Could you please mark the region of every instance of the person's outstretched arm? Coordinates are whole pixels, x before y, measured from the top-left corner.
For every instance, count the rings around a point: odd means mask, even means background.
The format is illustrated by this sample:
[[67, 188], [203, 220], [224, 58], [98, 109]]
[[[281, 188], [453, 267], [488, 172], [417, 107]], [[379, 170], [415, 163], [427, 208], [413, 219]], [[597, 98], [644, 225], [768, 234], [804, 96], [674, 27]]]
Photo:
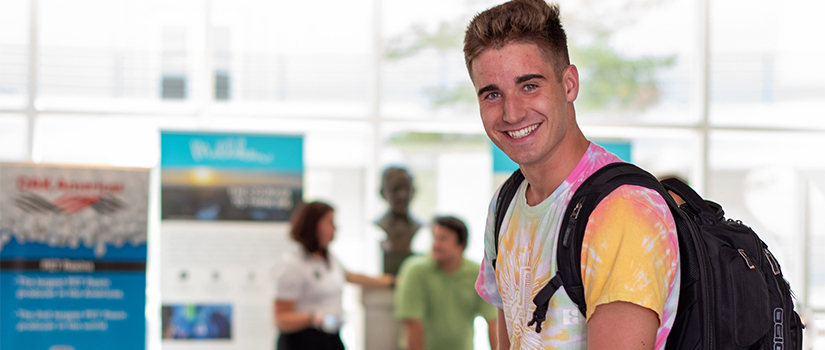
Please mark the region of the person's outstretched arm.
[[395, 279], [392, 275], [386, 274], [374, 277], [356, 273], [345, 271], [345, 276], [347, 282], [360, 285], [364, 287], [373, 287], [371, 288], [388, 287], [394, 283]]

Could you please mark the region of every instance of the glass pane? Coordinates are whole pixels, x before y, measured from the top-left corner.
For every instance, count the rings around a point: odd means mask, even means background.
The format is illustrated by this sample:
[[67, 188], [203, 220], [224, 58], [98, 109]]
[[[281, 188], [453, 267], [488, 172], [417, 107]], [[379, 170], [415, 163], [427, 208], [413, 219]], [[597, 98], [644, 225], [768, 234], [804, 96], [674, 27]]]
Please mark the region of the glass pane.
[[435, 115], [443, 115], [447, 118], [475, 118], [477, 114], [477, 101], [463, 60], [462, 43], [465, 28], [475, 13], [496, 3], [488, 0], [474, 1], [450, 1], [425, 0], [413, 2], [384, 1], [382, 5], [381, 32], [384, 52], [381, 68], [381, 93], [382, 115], [392, 118], [423, 118]]
[[808, 264], [808, 277], [810, 285], [810, 290], [808, 296], [809, 308], [822, 310], [825, 309], [825, 255], [818, 253], [825, 250], [825, 217], [819, 213], [825, 212], [825, 171], [821, 171], [812, 175], [807, 190], [808, 200], [807, 204], [808, 208], [807, 212], [807, 229], [810, 236], [810, 244], [808, 248], [807, 246], [809, 259]]
[[373, 67], [372, 46], [373, 0], [305, 2], [272, 2], [249, 0], [214, 0], [211, 14], [214, 28], [218, 35], [213, 35], [214, 68], [224, 75], [229, 87], [229, 101], [242, 101], [291, 103], [311, 101], [316, 104], [307, 107], [318, 108], [319, 101], [326, 105], [345, 103], [357, 103], [366, 114], [372, 86], [371, 76]]
[[[608, 143], [617, 144], [630, 143], [630, 159], [625, 159], [643, 168], [658, 177], [671, 176], [677, 176], [687, 181], [692, 187], [699, 188], [703, 186], [701, 176], [701, 143], [699, 133], [693, 131], [681, 129], [627, 128], [603, 127], [595, 127], [585, 126], [582, 130], [589, 139], [610, 149]], [[618, 152], [613, 151], [621, 156]]]
[[[576, 105], [579, 112], [589, 123], [627, 121], [642, 123], [687, 124], [697, 120], [697, 114], [692, 110], [695, 99], [692, 94], [696, 72], [695, 47], [683, 43], [694, 42], [696, 33], [695, 3], [688, 0], [670, 0], [651, 2], [639, 2], [628, 0], [599, 4], [597, 12], [590, 2], [560, 1], [563, 23], [567, 31], [571, 60], [580, 69], [581, 89]], [[433, 0], [385, 6], [382, 21], [386, 56], [382, 66], [382, 113], [389, 117], [419, 118], [436, 114], [449, 118], [470, 117], [476, 115], [476, 99], [465, 67], [461, 48], [465, 28], [474, 14], [487, 8], [497, 2], [483, 1], [446, 3]], [[452, 113], [438, 113], [446, 109]]]
[[198, 68], [202, 66], [202, 59], [196, 54], [202, 46], [204, 14], [202, 2], [195, 0], [168, 2], [158, 0], [146, 1], [114, 0], [83, 0], [68, 2], [57, 0], [40, 0], [39, 5], [40, 70], [39, 75], [39, 91], [42, 96], [41, 108], [93, 108], [97, 109], [124, 108], [123, 101], [140, 102], [167, 100], [175, 101], [191, 98], [196, 92]]
[[825, 3], [817, 1], [791, 0], [777, 6], [766, 1], [731, 0], [710, 2], [711, 20], [711, 120], [715, 125], [762, 126], [797, 128], [825, 128], [825, 118], [819, 113], [825, 106], [825, 67], [821, 64], [825, 59], [825, 46], [815, 43], [821, 40], [817, 34], [825, 33], [825, 23], [818, 18], [825, 9]]
[[26, 161], [28, 156], [26, 153], [28, 138], [28, 123], [26, 117], [22, 115], [14, 115], [0, 114], [0, 140], [2, 140], [0, 150], [0, 161]]
[[[814, 161], [806, 150], [813, 150], [825, 147], [825, 135], [814, 133], [809, 134], [773, 132], [769, 133], [720, 131], [710, 134], [710, 154], [709, 185], [706, 197], [723, 205], [727, 217], [740, 220], [753, 228], [768, 245], [781, 264], [783, 272], [801, 301], [810, 291], [804, 290], [803, 280], [805, 248], [804, 231], [817, 227], [814, 222], [809, 224], [806, 212], [811, 209], [811, 196], [813, 188], [807, 185], [813, 181], [820, 181], [825, 171], [825, 162]], [[814, 237], [812, 243], [817, 243], [818, 238]], [[819, 283], [815, 278], [811, 283]]]
[[99, 165], [152, 167], [158, 164], [159, 156], [159, 130], [191, 128], [196, 122], [195, 118], [176, 116], [108, 115], [104, 116], [86, 115], [74, 115], [70, 117], [63, 115], [42, 114], [36, 119], [35, 128], [34, 161], [40, 162], [94, 164]]
[[697, 42], [698, 29], [697, 2], [688, 0], [641, 1], [618, 0], [604, 3], [573, 1], [560, 1], [562, 16], [568, 35], [568, 44], [572, 63], [578, 66], [581, 86], [576, 105], [580, 122], [607, 123], [626, 122], [646, 124], [682, 125], [696, 123], [700, 116], [695, 91], [699, 72]]
[[28, 0], [5, 0], [0, 3], [0, 107], [21, 107], [25, 105], [25, 99], [27, 95], [27, 83], [29, 30], [29, 12], [30, 4]]

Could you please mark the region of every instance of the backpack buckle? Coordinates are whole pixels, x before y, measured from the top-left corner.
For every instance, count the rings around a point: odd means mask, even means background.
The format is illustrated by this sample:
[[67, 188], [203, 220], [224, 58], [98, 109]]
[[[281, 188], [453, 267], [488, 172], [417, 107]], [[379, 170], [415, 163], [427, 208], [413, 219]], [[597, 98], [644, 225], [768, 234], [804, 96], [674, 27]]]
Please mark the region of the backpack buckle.
[[530, 327], [534, 324], [536, 325], [535, 328], [536, 332], [539, 333], [541, 332], [541, 324], [545, 321], [546, 317], [547, 306], [543, 305], [544, 306], [539, 306], [534, 310], [532, 319], [529, 321], [527, 326]]
[[746, 263], [749, 269], [753, 270], [755, 267], [751, 262], [749, 257], [747, 256], [746, 252], [742, 249], [738, 249], [739, 254], [740, 254]]
[[772, 254], [768, 249], [764, 248], [764, 252], [767, 259], [771, 267], [773, 274], [777, 276], [781, 274], [781, 270], [778, 263], [775, 258]]

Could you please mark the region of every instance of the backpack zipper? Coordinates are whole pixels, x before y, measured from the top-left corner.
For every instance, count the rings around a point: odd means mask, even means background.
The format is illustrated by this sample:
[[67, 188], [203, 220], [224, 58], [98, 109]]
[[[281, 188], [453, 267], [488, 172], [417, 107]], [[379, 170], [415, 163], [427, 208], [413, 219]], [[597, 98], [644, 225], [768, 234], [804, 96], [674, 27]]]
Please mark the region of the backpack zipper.
[[581, 209], [583, 205], [583, 199], [576, 204], [571, 214], [570, 219], [566, 228], [564, 234], [562, 238], [562, 243], [564, 247], [568, 247], [569, 243], [568, 243], [570, 235], [574, 227]]
[[[714, 289], [713, 280], [712, 278], [708, 278], [709, 285], [702, 289], [704, 312], [705, 315], [711, 315], [716, 305], [711, 305], [713, 301], [710, 295], [710, 291]], [[691, 239], [700, 257], [706, 257], [707, 255], [705, 248], [698, 240], [698, 234], [700, 234], [700, 229], [698, 225], [691, 225], [689, 224]], [[715, 349], [715, 339], [713, 325], [714, 320], [706, 320], [705, 325], [705, 342], [709, 349]], [[699, 263], [700, 276], [709, 276], [707, 269], [707, 262], [705, 259], [701, 259], [697, 262]]]

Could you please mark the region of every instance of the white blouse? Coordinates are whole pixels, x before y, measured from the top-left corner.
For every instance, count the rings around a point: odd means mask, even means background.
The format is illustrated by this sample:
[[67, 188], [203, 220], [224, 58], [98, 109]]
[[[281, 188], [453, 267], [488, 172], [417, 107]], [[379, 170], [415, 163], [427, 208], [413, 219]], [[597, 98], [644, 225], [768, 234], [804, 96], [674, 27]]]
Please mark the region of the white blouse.
[[285, 301], [295, 301], [295, 311], [317, 313], [336, 316], [340, 320], [342, 316], [342, 289], [345, 282], [345, 272], [336, 258], [329, 252], [329, 265], [323, 258], [306, 253], [299, 245], [285, 254], [276, 270], [276, 278], [275, 299]]

